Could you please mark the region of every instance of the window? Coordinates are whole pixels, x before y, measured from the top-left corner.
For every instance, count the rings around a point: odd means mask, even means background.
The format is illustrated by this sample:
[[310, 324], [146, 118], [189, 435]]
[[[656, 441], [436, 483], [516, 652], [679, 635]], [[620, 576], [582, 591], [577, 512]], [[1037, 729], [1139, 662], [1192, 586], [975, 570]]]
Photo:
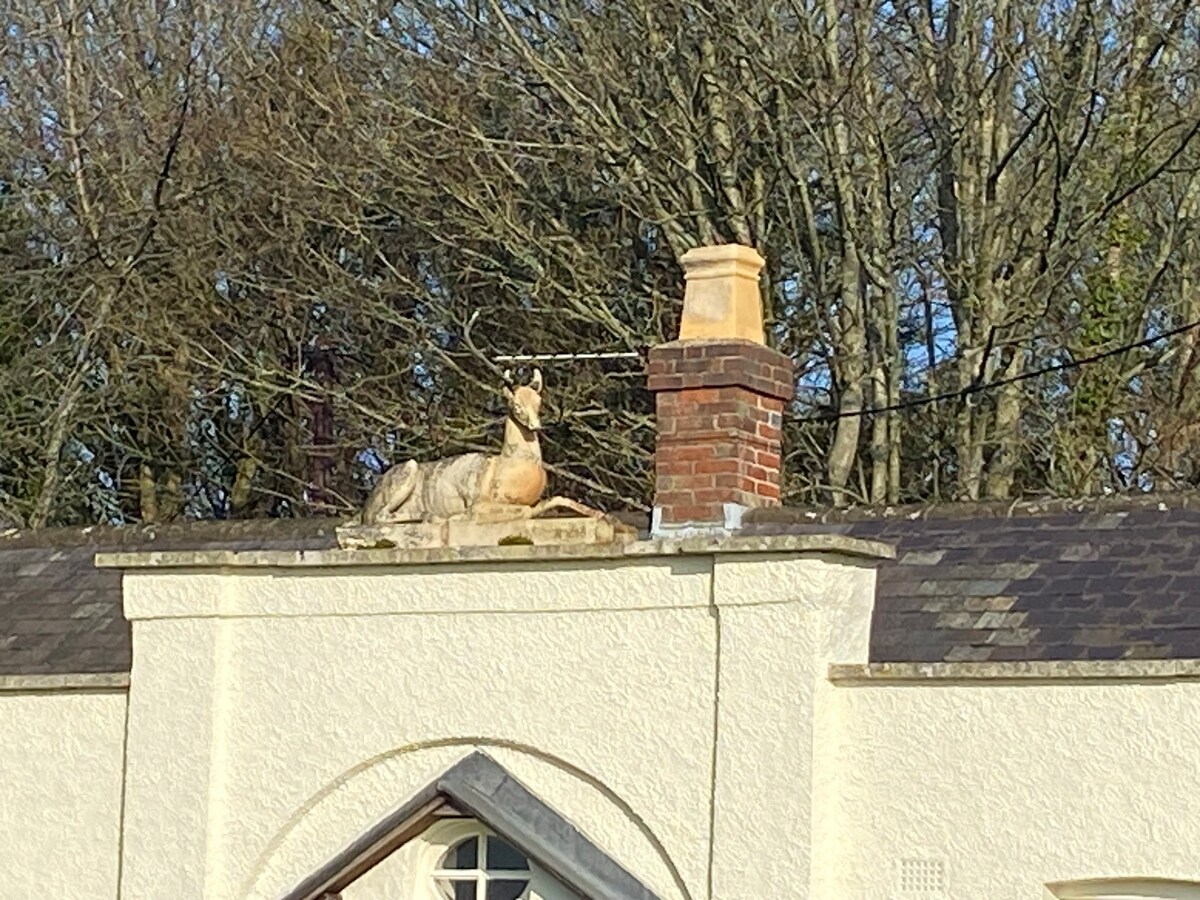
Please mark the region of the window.
[[529, 886], [531, 874], [528, 859], [508, 842], [475, 823], [462, 823], [468, 827], [468, 833], [458, 836], [441, 857], [432, 875], [437, 891], [437, 896], [446, 900], [518, 900], [524, 896]]

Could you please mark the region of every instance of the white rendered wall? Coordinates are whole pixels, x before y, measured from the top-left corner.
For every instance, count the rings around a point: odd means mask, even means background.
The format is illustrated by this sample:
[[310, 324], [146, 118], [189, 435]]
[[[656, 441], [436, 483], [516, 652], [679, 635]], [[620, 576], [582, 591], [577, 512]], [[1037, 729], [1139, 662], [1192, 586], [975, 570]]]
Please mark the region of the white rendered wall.
[[825, 814], [828, 824], [821, 863], [836, 886], [816, 895], [827, 900], [872, 900], [902, 896], [898, 879], [902, 859], [943, 864], [949, 899], [1045, 900], [1047, 883], [1134, 877], [1200, 881], [1200, 682], [1126, 683], [961, 683], [849, 686], [834, 688], [839, 713], [825, 752], [841, 771]]
[[498, 564], [238, 570], [223, 574], [133, 569], [125, 578], [126, 612], [134, 621], [135, 666], [130, 711], [131, 729], [123, 899], [275, 898], [472, 750], [481, 748], [666, 900], [760, 895], [764, 885], [807, 882], [809, 828], [812, 698], [830, 661], [864, 661], [874, 574], [870, 563], [830, 555], [734, 554]]
[[125, 702], [124, 692], [105, 693], [65, 690], [61, 692], [0, 692], [0, 899], [53, 898], [57, 900], [111, 900], [117, 896]]

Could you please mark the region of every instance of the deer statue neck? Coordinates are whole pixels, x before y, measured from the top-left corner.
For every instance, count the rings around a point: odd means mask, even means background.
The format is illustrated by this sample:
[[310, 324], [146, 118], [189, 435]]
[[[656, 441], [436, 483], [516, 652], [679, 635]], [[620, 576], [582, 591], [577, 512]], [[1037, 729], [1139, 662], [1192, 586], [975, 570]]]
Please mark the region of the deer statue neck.
[[504, 439], [500, 455], [505, 458], [514, 457], [536, 460], [541, 460], [540, 446], [537, 434], [521, 425], [510, 416], [505, 422]]

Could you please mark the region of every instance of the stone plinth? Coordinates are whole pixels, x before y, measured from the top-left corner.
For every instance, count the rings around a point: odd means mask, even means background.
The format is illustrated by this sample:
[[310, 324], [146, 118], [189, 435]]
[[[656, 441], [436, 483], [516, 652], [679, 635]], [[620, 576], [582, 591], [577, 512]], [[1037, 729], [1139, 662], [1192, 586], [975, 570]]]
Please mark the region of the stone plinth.
[[339, 545], [345, 549], [366, 549], [391, 548], [416, 550], [449, 547], [478, 547], [520, 545], [553, 546], [588, 544], [613, 544], [636, 540], [636, 529], [607, 516], [588, 517], [572, 516], [490, 522], [466, 520], [454, 520], [438, 522], [418, 522], [378, 525], [347, 525], [337, 529]]

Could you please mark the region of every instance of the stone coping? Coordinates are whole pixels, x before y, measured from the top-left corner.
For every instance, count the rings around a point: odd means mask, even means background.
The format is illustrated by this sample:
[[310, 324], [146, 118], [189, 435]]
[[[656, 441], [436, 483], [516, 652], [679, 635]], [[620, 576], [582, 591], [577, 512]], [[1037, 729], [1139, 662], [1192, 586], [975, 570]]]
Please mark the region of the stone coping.
[[180, 568], [205, 569], [224, 568], [319, 568], [357, 566], [385, 567], [458, 564], [515, 563], [543, 563], [598, 560], [629, 560], [658, 557], [740, 554], [832, 554], [872, 560], [894, 559], [895, 551], [891, 544], [833, 534], [664, 539], [620, 543], [560, 545], [465, 546], [418, 549], [334, 549], [299, 551], [235, 551], [227, 550], [116, 552], [95, 554], [95, 566], [102, 568], [141, 569]]
[[1200, 659], [1122, 659], [1118, 660], [1097, 660], [907, 663], [835, 664], [829, 665], [828, 678], [836, 685], [944, 684], [949, 683], [994, 684], [1041, 682], [1061, 683], [1065, 682], [1088, 683], [1123, 681], [1157, 682], [1200, 681]]
[[11, 693], [50, 692], [71, 691], [120, 692], [128, 690], [130, 679], [129, 672], [116, 673], [19, 674], [0, 675], [0, 694]]

